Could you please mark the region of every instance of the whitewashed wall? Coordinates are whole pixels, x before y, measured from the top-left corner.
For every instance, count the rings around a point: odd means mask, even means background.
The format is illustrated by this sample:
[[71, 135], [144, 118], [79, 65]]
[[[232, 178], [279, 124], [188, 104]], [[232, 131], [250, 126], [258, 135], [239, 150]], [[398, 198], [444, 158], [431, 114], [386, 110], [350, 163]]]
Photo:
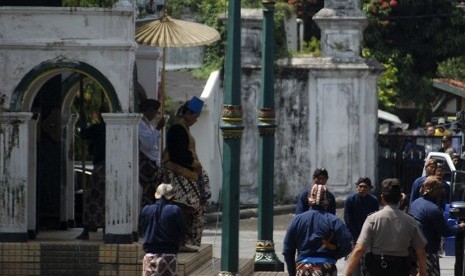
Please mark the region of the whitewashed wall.
[[[0, 7], [0, 70], [3, 74], [0, 74], [0, 96], [5, 95], [4, 108], [8, 108], [12, 97], [12, 93], [22, 78], [32, 69], [43, 62], [52, 60], [56, 61], [67, 60], [83, 62], [93, 66], [105, 76], [114, 86], [122, 107], [124, 111], [130, 111], [133, 101], [133, 79], [132, 74], [135, 57], [134, 52], [137, 46], [134, 40], [134, 11], [132, 7], [116, 7], [112, 9], [92, 8], [29, 7]], [[35, 95], [27, 94], [24, 103], [24, 109], [29, 108]]]

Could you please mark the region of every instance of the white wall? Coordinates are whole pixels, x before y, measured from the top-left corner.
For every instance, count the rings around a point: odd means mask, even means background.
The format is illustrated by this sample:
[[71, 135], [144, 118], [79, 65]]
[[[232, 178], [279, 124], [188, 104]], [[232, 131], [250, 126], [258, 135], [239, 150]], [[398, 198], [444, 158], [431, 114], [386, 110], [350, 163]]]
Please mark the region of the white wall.
[[202, 112], [196, 124], [193, 125], [190, 130], [196, 141], [196, 150], [203, 167], [209, 175], [212, 192], [211, 202], [215, 203], [219, 202], [220, 191], [222, 186], [222, 148], [223, 142], [221, 132], [219, 128], [221, 120], [221, 116], [223, 100], [223, 95], [221, 87], [220, 71], [216, 71], [211, 74], [201, 95], [201, 99], [205, 102]]

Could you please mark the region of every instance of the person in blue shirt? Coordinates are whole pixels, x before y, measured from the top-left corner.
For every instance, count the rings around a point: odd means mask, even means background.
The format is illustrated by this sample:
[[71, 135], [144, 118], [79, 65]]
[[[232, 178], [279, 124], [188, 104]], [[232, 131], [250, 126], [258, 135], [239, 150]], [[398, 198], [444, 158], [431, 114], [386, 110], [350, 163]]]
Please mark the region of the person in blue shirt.
[[144, 236], [143, 248], [145, 252], [142, 270], [144, 275], [148, 276], [157, 275], [178, 275], [177, 255], [184, 236], [185, 226], [182, 213], [181, 208], [173, 203], [174, 192], [173, 185], [162, 183], [156, 188], [155, 197], [157, 200], [155, 204], [147, 205], [143, 208], [139, 218], [139, 222], [143, 230]]
[[[298, 199], [295, 214], [300, 214], [310, 209], [309, 200], [309, 196], [310, 188], [306, 188], [298, 197]], [[317, 168], [313, 174], [313, 184], [318, 185], [326, 185], [328, 178], [329, 178], [327, 170], [323, 168]], [[328, 191], [327, 194], [329, 205], [326, 211], [332, 214], [336, 214], [336, 203], [334, 195]]]
[[379, 210], [379, 203], [378, 199], [374, 196], [369, 193], [373, 187], [370, 178], [366, 177], [362, 177], [355, 183], [358, 192], [354, 194], [347, 197], [345, 202], [344, 209], [344, 221], [346, 225], [349, 229], [352, 235], [352, 241], [355, 243], [358, 238], [364, 222], [367, 216]]
[[310, 191], [310, 196], [308, 200], [310, 206], [309, 210], [295, 216], [289, 225], [285, 236], [282, 253], [290, 276], [301, 275], [337, 275], [337, 269], [336, 265], [337, 260], [347, 255], [351, 250], [351, 235], [349, 229], [344, 225], [343, 221], [336, 216], [326, 211], [329, 204], [328, 197], [328, 193], [325, 185], [315, 184]]
[[[370, 178], [366, 177], [362, 177], [355, 183], [358, 192], [354, 194], [347, 197], [344, 206], [344, 221], [346, 225], [349, 229], [351, 233], [352, 237], [352, 246], [355, 246], [357, 240], [360, 234], [360, 232], [367, 216], [379, 210], [379, 202], [377, 198], [369, 193], [373, 187]], [[351, 275], [361, 275], [361, 266], [358, 266]]]
[[426, 161], [425, 167], [426, 175], [424, 176], [419, 177], [413, 182], [410, 197], [410, 203], [411, 203], [415, 200], [420, 197], [420, 189], [423, 184], [424, 180], [425, 182], [426, 177], [434, 175], [436, 170], [437, 166], [436, 160], [432, 159], [430, 159]]
[[443, 215], [441, 208], [437, 205], [437, 201], [443, 196], [443, 185], [440, 178], [434, 176], [430, 176], [426, 178], [420, 191], [422, 196], [411, 203], [409, 214], [415, 218], [428, 242], [425, 248], [426, 256], [427, 275], [433, 276], [436, 275], [440, 275], [439, 259], [438, 252], [440, 248], [441, 237], [446, 237], [454, 235], [465, 229], [465, 223], [461, 223], [457, 225], [451, 226], [448, 224]]

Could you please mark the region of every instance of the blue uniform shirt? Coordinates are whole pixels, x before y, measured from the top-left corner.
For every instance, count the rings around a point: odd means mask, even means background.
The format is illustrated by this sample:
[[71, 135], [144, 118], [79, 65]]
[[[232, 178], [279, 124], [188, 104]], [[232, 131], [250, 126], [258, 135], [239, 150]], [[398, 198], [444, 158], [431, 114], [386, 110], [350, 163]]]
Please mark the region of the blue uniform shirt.
[[185, 225], [180, 207], [171, 203], [162, 197], [154, 204], [148, 205], [144, 207], [141, 213], [139, 222], [141, 225], [144, 232], [144, 241], [143, 248], [146, 253], [155, 253], [178, 254], [180, 242], [183, 238], [185, 229]]
[[[297, 263], [305, 259], [312, 258], [334, 262], [350, 253], [351, 249], [351, 235], [348, 229], [338, 217], [323, 210], [316, 210], [312, 209], [296, 216], [290, 223], [284, 240], [283, 249], [284, 258], [290, 275], [295, 275], [296, 271], [295, 265], [296, 263], [295, 255], [297, 250]], [[337, 246], [337, 250], [332, 250], [322, 247], [322, 239], [329, 240], [330, 243]]]
[[413, 182], [411, 192], [410, 199], [410, 203], [411, 203], [415, 200], [420, 197], [420, 189], [422, 186], [427, 176], [422, 176], [418, 178]]
[[417, 199], [411, 203], [409, 212], [417, 221], [419, 225], [422, 230], [424, 235], [428, 242], [425, 248], [426, 253], [432, 253], [436, 254], [439, 250], [441, 238], [441, 236], [444, 237], [451, 236], [457, 234], [460, 230], [459, 225], [449, 226], [444, 218], [442, 210], [433, 202], [433, 200], [427, 197], [422, 197]]
[[357, 193], [347, 197], [344, 207], [344, 220], [346, 225], [349, 229], [352, 235], [352, 240], [356, 243], [361, 230], [367, 216], [379, 210], [379, 204], [378, 199], [374, 196], [368, 193], [365, 197], [361, 197], [359, 193]]

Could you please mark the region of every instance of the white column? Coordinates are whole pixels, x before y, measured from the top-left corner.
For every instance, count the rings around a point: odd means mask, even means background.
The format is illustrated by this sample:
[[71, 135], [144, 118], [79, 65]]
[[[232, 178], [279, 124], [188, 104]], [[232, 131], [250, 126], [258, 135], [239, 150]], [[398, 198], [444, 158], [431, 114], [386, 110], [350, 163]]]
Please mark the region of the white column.
[[23, 242], [27, 241], [27, 236], [28, 200], [28, 173], [29, 121], [32, 117], [32, 113], [0, 113], [0, 214], [0, 242]]
[[138, 173], [138, 145], [137, 141], [138, 137], [137, 126], [141, 118], [141, 114], [127, 113], [107, 113], [102, 115], [106, 125], [106, 176], [105, 180], [106, 184], [106, 192], [105, 232], [104, 243], [132, 243], [133, 239], [132, 235], [137, 226], [138, 212], [135, 208], [134, 202], [137, 198], [137, 193], [138, 183], [137, 179]]
[[29, 121], [28, 126], [29, 130], [28, 151], [28, 191], [27, 196], [28, 200], [27, 215], [27, 223], [28, 237], [34, 239], [37, 233], [36, 230], [36, 214], [37, 180], [37, 126], [39, 119], [39, 115], [34, 117]]
[[70, 114], [67, 116], [63, 116], [63, 118], [67, 117], [67, 120], [63, 121], [66, 127], [64, 140], [65, 144], [64, 147], [65, 151], [64, 153], [66, 157], [65, 159], [66, 161], [65, 170], [66, 174], [65, 178], [66, 184], [66, 219], [69, 226], [74, 226], [75, 221], [75, 199], [74, 166], [74, 126], [77, 121], [79, 117], [77, 114]]

